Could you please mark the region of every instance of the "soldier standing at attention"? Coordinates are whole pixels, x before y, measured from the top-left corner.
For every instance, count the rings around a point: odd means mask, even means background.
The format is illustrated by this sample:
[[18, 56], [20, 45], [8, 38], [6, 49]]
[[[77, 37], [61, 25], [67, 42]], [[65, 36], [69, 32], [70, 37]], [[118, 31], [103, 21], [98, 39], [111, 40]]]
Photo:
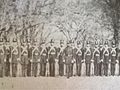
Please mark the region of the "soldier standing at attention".
[[31, 60], [32, 66], [32, 74], [35, 78], [37, 75], [38, 68], [37, 65], [38, 67], [38, 62], [40, 58], [40, 52], [39, 48], [37, 44], [37, 40], [34, 40], [34, 44], [32, 52], [32, 62]]
[[110, 59], [110, 50], [108, 46], [108, 41], [105, 41], [105, 45], [103, 53], [103, 61], [104, 71], [104, 75], [107, 76], [108, 76], [108, 66], [111, 61], [109, 61]]
[[103, 72], [103, 52], [104, 50], [102, 42], [101, 41], [99, 46], [100, 48], [99, 47], [100, 55], [100, 59], [99, 70], [99, 74], [101, 77], [104, 73]]
[[92, 54], [92, 50], [90, 46], [90, 42], [88, 40], [87, 42], [87, 46], [84, 51], [84, 57], [86, 65], [86, 76], [90, 76], [90, 70], [91, 66]]
[[6, 64], [5, 67], [5, 76], [10, 76], [10, 70], [11, 58], [11, 52], [10, 45], [10, 41], [7, 37], [5, 48], [5, 60]]
[[25, 77], [27, 76], [27, 70], [28, 66], [27, 68], [28, 64], [28, 47], [25, 39], [24, 38], [21, 48], [21, 55], [22, 69], [22, 76]]
[[71, 77], [72, 76], [71, 72], [72, 74], [72, 68], [71, 70], [72, 66], [73, 54], [73, 48], [71, 46], [71, 41], [69, 41], [68, 43], [67, 41], [67, 46], [64, 50], [65, 61], [66, 67], [66, 74], [67, 78]]
[[114, 76], [115, 74], [115, 68], [116, 62], [119, 62], [117, 61], [118, 57], [118, 50], [116, 46], [114, 40], [112, 43], [111, 53], [110, 51], [111, 64], [111, 75]]
[[62, 40], [60, 40], [60, 47], [58, 49], [58, 56], [59, 62], [58, 60], [59, 66], [59, 75], [62, 76], [64, 75], [64, 52], [63, 54], [64, 50], [64, 41]]
[[28, 61], [27, 72], [27, 76], [32, 76], [32, 69], [31, 71], [32, 65], [31, 67], [32, 63], [31, 65], [32, 54], [32, 50], [31, 39], [29, 38], [27, 38], [27, 44], [28, 48], [27, 46], [28, 52]]
[[[40, 49], [40, 74], [41, 76], [45, 76], [46, 74], [46, 64], [48, 63], [47, 58], [48, 58], [48, 54], [47, 49], [45, 45], [45, 41], [44, 40], [41, 44]], [[48, 74], [48, 73], [47, 72], [47, 74]]]
[[4, 63], [5, 55], [4, 57], [5, 54], [3, 42], [3, 38], [0, 38], [0, 77], [3, 77], [4, 75], [4, 70], [5, 66], [4, 68]]
[[19, 50], [18, 52], [19, 49], [17, 43], [17, 39], [15, 38], [13, 38], [13, 42], [11, 43], [13, 43], [11, 53], [12, 57], [11, 55], [12, 61], [12, 76], [15, 77], [17, 76], [17, 60], [19, 57]]
[[55, 45], [54, 47], [54, 42], [52, 38], [50, 42], [50, 47], [48, 47], [48, 58], [49, 64], [50, 68], [49, 66], [50, 72], [50, 76], [54, 77], [55, 75], [55, 60], [57, 56], [57, 51]]
[[94, 73], [97, 77], [99, 75], [99, 71], [100, 69], [99, 68], [100, 64], [99, 66], [100, 62], [100, 53], [98, 43], [99, 42], [95, 41], [95, 46], [93, 50], [93, 54], [94, 66]]
[[84, 55], [82, 46], [80, 41], [77, 41], [77, 47], [75, 48], [75, 52], [76, 66], [76, 71], [78, 76], [82, 75], [81, 74], [81, 68], [82, 64], [83, 56]]

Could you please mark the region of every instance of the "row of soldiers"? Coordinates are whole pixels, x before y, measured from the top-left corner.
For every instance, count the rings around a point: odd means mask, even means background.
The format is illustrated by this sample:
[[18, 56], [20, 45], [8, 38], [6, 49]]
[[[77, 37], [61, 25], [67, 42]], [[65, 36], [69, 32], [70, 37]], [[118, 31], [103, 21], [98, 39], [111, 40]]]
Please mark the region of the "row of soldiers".
[[7, 43], [3, 44], [3, 38], [0, 38], [0, 77], [7, 76], [15, 77], [18, 76], [24, 76], [22, 77], [31, 76], [53, 76], [53, 77], [58, 75], [59, 76], [67, 76], [69, 79], [69, 77], [77, 75], [78, 76], [91, 76], [93, 75], [98, 76], [119, 75], [120, 71], [119, 67], [120, 65], [119, 63], [120, 59], [120, 49], [116, 47], [115, 42], [112, 42], [112, 46], [110, 47], [109, 48], [108, 41], [105, 41], [104, 46], [101, 42], [100, 44], [96, 41], [95, 40], [95, 45], [92, 49], [90, 41], [87, 41], [86, 46], [85, 48], [82, 47], [82, 43], [79, 41], [77, 41], [77, 45], [75, 48], [74, 43], [74, 42], [70, 40], [70, 41], [67, 42], [67, 46], [65, 46], [65, 44], [63, 40], [60, 40], [60, 45], [59, 47], [55, 47], [54, 41], [53, 38], [50, 42], [50, 46], [48, 48], [46, 45], [44, 41], [40, 44], [42, 45], [38, 45], [36, 40], [34, 40], [34, 44], [31, 45], [29, 42], [31, 41], [29, 39], [26, 44], [26, 41], [23, 41], [21, 45], [18, 45], [17, 41], [18, 40], [14, 38], [11, 46], [9, 40], [4, 41]]

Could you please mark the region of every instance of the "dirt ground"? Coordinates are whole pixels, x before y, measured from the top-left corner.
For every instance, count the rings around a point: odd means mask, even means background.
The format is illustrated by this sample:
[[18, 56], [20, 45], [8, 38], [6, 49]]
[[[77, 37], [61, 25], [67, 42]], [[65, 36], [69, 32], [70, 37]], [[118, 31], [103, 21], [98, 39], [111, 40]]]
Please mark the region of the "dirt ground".
[[0, 79], [0, 90], [120, 90], [120, 77], [118, 76], [119, 77], [115, 77], [109, 76], [111, 77], [72, 77], [68, 79], [65, 77], [25, 77], [27, 78], [21, 77], [14, 77], [16, 78], [5, 77]]

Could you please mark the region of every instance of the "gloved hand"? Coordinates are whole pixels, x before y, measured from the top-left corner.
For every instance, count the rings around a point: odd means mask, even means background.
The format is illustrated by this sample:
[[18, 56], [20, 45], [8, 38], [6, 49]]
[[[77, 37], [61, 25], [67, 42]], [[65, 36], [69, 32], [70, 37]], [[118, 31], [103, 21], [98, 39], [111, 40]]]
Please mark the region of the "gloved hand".
[[116, 60], [116, 63], [119, 63], [119, 60]]
[[101, 59], [101, 62], [103, 62], [103, 59]]
[[31, 58], [30, 61], [31, 62], [33, 62]]
[[95, 60], [91, 60], [92, 64], [94, 61]]

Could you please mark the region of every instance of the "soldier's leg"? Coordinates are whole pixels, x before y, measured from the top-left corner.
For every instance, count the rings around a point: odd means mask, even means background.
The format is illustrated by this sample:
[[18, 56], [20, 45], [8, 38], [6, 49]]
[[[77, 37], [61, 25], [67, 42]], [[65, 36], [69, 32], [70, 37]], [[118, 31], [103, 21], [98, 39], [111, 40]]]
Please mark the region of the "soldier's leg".
[[37, 74], [37, 63], [35, 63], [35, 73], [34, 75], [36, 78]]
[[14, 63], [12, 63], [12, 77], [14, 77]]
[[64, 70], [63, 72], [64, 68], [64, 65], [63, 64], [59, 64], [59, 75], [62, 76], [63, 76]]
[[44, 63], [42, 63], [42, 70], [41, 68], [42, 72], [41, 70], [41, 75], [44, 76]]
[[78, 63], [77, 66], [77, 75], [80, 76], [80, 63]]
[[88, 63], [86, 63], [86, 76], [88, 76]]
[[115, 75], [115, 63], [113, 66], [113, 75]]
[[91, 65], [89, 62], [88, 67], [88, 76], [90, 76], [90, 72], [92, 71], [90, 71]]
[[49, 63], [50, 66], [49, 67], [50, 76], [52, 76], [52, 63]]
[[69, 66], [70, 65], [66, 64], [66, 75], [68, 79], [69, 77]]
[[44, 70], [43, 74], [45, 77], [46, 69], [46, 63], [44, 63]]
[[99, 65], [100, 66], [98, 62], [97, 65], [97, 76], [99, 76], [100, 69]]
[[113, 64], [111, 62], [111, 74], [113, 77]]

